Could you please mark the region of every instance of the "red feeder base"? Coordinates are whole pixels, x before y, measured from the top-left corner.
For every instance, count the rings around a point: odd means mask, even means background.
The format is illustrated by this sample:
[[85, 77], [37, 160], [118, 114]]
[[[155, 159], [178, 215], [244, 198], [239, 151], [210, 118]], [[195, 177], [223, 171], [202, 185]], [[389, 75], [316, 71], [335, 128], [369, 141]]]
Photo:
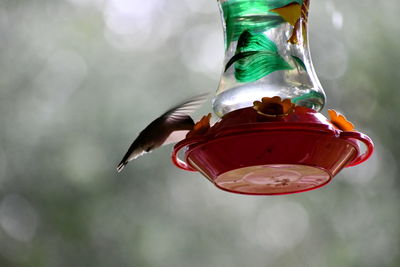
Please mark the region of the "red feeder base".
[[[185, 170], [199, 171], [219, 188], [230, 192], [255, 195], [267, 195], [286, 194], [302, 192], [318, 188], [326, 184], [344, 167], [357, 165], [368, 159], [373, 151], [373, 143], [367, 136], [361, 133], [340, 131], [332, 126], [323, 115], [312, 110], [302, 108], [284, 118], [266, 118], [258, 114], [251, 108], [246, 108], [229, 113], [223, 117], [221, 121], [212, 127], [206, 135], [185, 139], [176, 145], [172, 157], [175, 165]], [[367, 147], [367, 151], [361, 155], [357, 140], [363, 142]], [[183, 153], [183, 160], [179, 159], [178, 155]]]

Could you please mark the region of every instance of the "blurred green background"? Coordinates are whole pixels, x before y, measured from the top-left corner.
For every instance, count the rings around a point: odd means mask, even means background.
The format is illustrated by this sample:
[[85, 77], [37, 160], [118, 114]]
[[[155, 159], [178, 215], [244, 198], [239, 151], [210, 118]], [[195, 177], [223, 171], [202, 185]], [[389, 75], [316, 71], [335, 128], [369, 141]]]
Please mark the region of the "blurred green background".
[[[310, 26], [310, 44], [315, 67], [328, 98], [327, 106], [341, 111], [376, 143], [376, 153], [366, 164], [345, 170], [326, 187], [306, 193], [286, 196], [260, 197], [236, 195], [220, 191], [199, 174], [181, 171], [172, 165], [170, 159], [171, 147], [164, 147], [131, 163], [119, 176], [114, 169], [135, 136], [152, 120], [178, 101], [205, 91], [213, 92], [218, 84], [223, 58], [223, 35], [216, 0], [0, 0], [0, 267], [73, 266], [311, 266], [400, 266], [399, 160], [400, 142], [398, 75], [400, 67], [400, 25], [397, 20], [400, 9], [398, 0], [373, 1], [369, 0], [358, 1], [338, 0], [311, 1]], [[211, 109], [211, 103], [195, 114], [197, 118]]]

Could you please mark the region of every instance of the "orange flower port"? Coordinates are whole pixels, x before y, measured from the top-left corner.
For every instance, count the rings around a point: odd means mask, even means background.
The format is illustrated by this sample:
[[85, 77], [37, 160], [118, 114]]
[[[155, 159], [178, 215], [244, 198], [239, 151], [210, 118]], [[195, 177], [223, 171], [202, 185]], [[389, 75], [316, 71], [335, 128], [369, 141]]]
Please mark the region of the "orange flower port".
[[344, 131], [354, 131], [355, 127], [354, 126], [351, 122], [347, 120], [345, 116], [338, 112], [332, 109], [328, 109], [328, 114], [330, 118], [330, 122], [338, 129]]
[[210, 114], [204, 116], [195, 124], [193, 128], [186, 136], [186, 138], [190, 138], [195, 136], [204, 135], [210, 129], [210, 125], [211, 113], [208, 113]]
[[288, 115], [294, 112], [295, 104], [291, 102], [291, 100], [290, 99], [286, 99], [282, 100], [279, 96], [275, 96], [271, 98], [269, 97], [264, 97], [259, 101], [254, 101], [253, 106], [254, 104], [253, 108], [257, 111], [258, 114], [271, 117], [279, 117]]

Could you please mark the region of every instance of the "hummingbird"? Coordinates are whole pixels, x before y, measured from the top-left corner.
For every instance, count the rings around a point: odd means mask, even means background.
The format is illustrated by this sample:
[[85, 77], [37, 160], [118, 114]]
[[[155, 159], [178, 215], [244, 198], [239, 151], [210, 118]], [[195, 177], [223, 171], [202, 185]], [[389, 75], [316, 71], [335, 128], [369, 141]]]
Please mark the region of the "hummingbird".
[[128, 162], [163, 145], [174, 143], [184, 139], [187, 133], [193, 128], [195, 124], [193, 120], [189, 115], [201, 106], [208, 97], [209, 94], [201, 94], [185, 101], [175, 106], [164, 113], [159, 117], [150, 123], [145, 129], [140, 132], [138, 136], [133, 142], [117, 167], [117, 171], [120, 173]]

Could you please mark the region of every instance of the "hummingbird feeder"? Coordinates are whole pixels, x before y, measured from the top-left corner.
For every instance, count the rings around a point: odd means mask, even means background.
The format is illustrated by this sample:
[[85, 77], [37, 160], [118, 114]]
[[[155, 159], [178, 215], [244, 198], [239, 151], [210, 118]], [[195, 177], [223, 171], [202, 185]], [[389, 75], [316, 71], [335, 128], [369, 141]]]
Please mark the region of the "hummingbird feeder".
[[[367, 160], [373, 152], [373, 143], [369, 137], [355, 130], [353, 125], [342, 115], [333, 110], [328, 111], [329, 119], [319, 112], [325, 104], [325, 94], [317, 77], [310, 56], [308, 42], [308, 22], [309, 0], [218, 0], [223, 22], [225, 41], [224, 70], [213, 103], [214, 112], [222, 118], [210, 128], [210, 114], [202, 118], [181, 142], [175, 145], [172, 157], [174, 164], [180, 168], [189, 171], [199, 171], [220, 189], [235, 193], [255, 195], [266, 195], [287, 194], [307, 191], [326, 185], [343, 168], [357, 165]], [[366, 148], [363, 153], [359, 144], [363, 144]]]

